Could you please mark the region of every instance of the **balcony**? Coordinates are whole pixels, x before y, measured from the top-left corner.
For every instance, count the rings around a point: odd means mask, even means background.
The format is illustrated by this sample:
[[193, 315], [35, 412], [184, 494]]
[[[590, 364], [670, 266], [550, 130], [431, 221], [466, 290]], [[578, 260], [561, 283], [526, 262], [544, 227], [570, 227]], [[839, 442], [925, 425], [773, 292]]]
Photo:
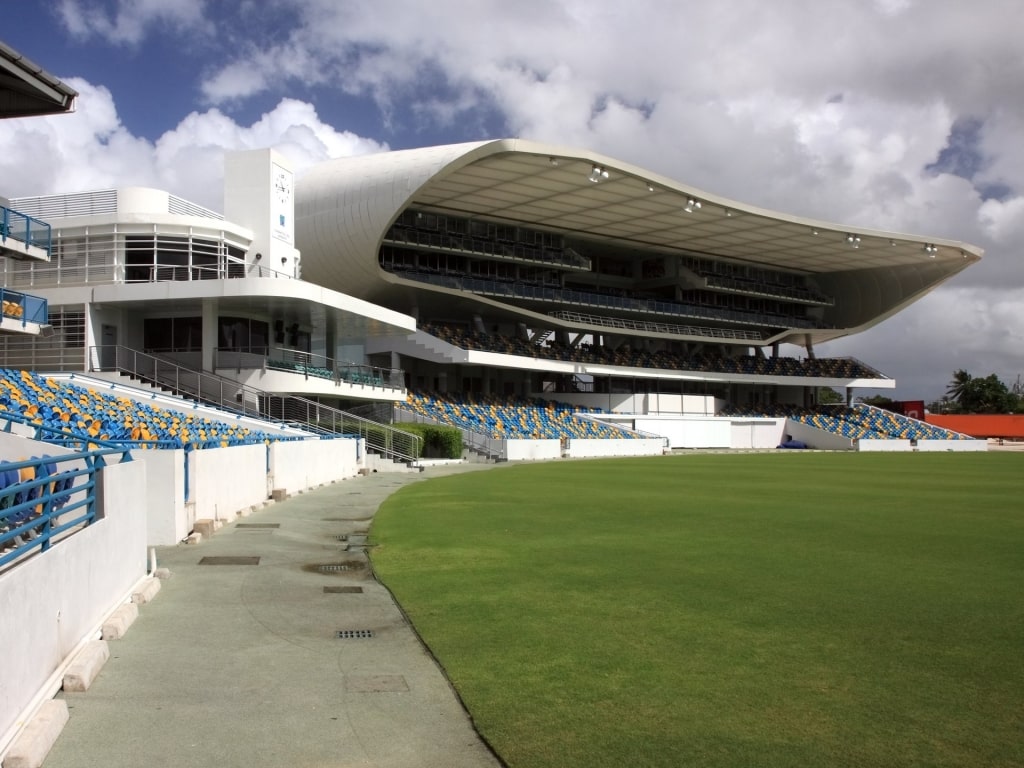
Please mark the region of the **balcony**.
[[49, 224], [4, 206], [0, 206], [0, 256], [26, 260], [50, 261], [51, 249], [51, 228]]

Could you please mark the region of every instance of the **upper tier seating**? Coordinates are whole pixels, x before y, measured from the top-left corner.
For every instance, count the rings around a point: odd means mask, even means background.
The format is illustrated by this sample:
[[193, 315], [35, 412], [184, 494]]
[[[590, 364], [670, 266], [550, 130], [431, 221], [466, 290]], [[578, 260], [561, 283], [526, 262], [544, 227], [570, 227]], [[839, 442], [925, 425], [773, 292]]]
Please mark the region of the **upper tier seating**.
[[12, 369], [0, 369], [0, 411], [9, 411], [21, 415], [34, 424], [107, 441], [159, 441], [166, 447], [182, 447], [189, 445], [194, 448], [262, 443], [280, 438], [262, 431], [198, 416], [176, 412], [158, 406], [65, 382], [59, 382], [32, 372]]
[[686, 357], [663, 351], [651, 352], [621, 348], [617, 350], [586, 344], [569, 347], [555, 343], [537, 344], [520, 339], [496, 334], [486, 334], [434, 323], [422, 323], [421, 330], [462, 349], [486, 351], [526, 357], [637, 368], [776, 376], [796, 376], [845, 379], [864, 378], [885, 378], [880, 373], [854, 360], [842, 358], [829, 358], [800, 360], [786, 357], [766, 358], [749, 355], [730, 358], [709, 354]]
[[407, 402], [399, 407], [441, 423], [496, 438], [513, 439], [630, 439], [637, 435], [619, 427], [580, 417], [582, 413], [601, 413], [600, 409], [591, 409], [537, 399], [488, 396], [477, 397], [447, 394], [409, 392]]

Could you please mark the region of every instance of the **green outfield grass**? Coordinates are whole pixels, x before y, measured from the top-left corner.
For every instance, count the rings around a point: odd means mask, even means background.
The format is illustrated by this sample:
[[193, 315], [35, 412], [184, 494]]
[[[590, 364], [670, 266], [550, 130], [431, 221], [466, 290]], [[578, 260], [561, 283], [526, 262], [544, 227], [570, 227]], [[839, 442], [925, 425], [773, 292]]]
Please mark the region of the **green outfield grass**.
[[404, 488], [385, 503], [375, 519], [373, 564], [451, 677], [482, 733], [513, 768], [624, 766], [1024, 766], [1024, 456], [1009, 454], [781, 454], [698, 455], [517, 465], [434, 479]]

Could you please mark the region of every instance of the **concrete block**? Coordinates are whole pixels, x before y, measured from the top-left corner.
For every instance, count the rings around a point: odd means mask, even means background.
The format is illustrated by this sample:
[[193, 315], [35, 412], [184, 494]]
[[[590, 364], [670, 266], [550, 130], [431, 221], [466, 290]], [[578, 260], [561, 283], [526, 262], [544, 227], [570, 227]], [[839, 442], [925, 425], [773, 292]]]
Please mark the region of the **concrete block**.
[[214, 532], [219, 530], [225, 525], [225, 521], [221, 519], [215, 519], [213, 522], [214, 528]]
[[95, 640], [87, 643], [71, 663], [65, 673], [63, 680], [63, 691], [68, 692], [82, 692], [87, 691], [109, 657], [109, 646], [105, 640]]
[[114, 640], [121, 639], [125, 634], [128, 629], [138, 616], [138, 607], [134, 602], [129, 604], [125, 604], [121, 606], [110, 615], [103, 624], [101, 631], [102, 639], [107, 640]]
[[271, 498], [275, 501], [285, 501], [288, 497], [287, 490], [282, 488], [274, 489], [271, 494]]
[[366, 467], [363, 467], [358, 470], [358, 474], [361, 476], [366, 476], [370, 474], [370, 469]]
[[240, 517], [247, 517], [251, 515], [253, 511], [254, 507], [250, 506], [239, 510], [238, 515]]
[[194, 533], [198, 533], [207, 538], [211, 537], [215, 531], [215, 522], [213, 519], [205, 518], [195, 520], [193, 531]]
[[12, 745], [3, 761], [2, 768], [39, 768], [69, 719], [69, 711], [66, 701], [62, 699], [52, 699], [43, 703], [39, 710]]
[[157, 579], [164, 580], [171, 578], [173, 574], [169, 568], [164, 567], [160, 567], [155, 569], [153, 574]]
[[153, 600], [161, 587], [160, 579], [150, 578], [145, 581], [132, 595], [132, 602], [139, 605], [143, 605]]
[[193, 532], [185, 539], [185, 544], [198, 544], [202, 542], [203, 536], [201, 533]]

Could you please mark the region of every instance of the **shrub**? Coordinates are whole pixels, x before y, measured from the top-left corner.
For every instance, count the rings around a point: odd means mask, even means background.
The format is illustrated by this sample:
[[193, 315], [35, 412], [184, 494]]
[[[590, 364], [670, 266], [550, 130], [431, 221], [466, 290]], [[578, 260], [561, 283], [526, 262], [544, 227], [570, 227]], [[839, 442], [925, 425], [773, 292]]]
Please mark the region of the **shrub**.
[[397, 426], [404, 431], [419, 435], [423, 438], [423, 458], [461, 459], [462, 451], [462, 436], [461, 431], [454, 427], [417, 423], [402, 423]]

